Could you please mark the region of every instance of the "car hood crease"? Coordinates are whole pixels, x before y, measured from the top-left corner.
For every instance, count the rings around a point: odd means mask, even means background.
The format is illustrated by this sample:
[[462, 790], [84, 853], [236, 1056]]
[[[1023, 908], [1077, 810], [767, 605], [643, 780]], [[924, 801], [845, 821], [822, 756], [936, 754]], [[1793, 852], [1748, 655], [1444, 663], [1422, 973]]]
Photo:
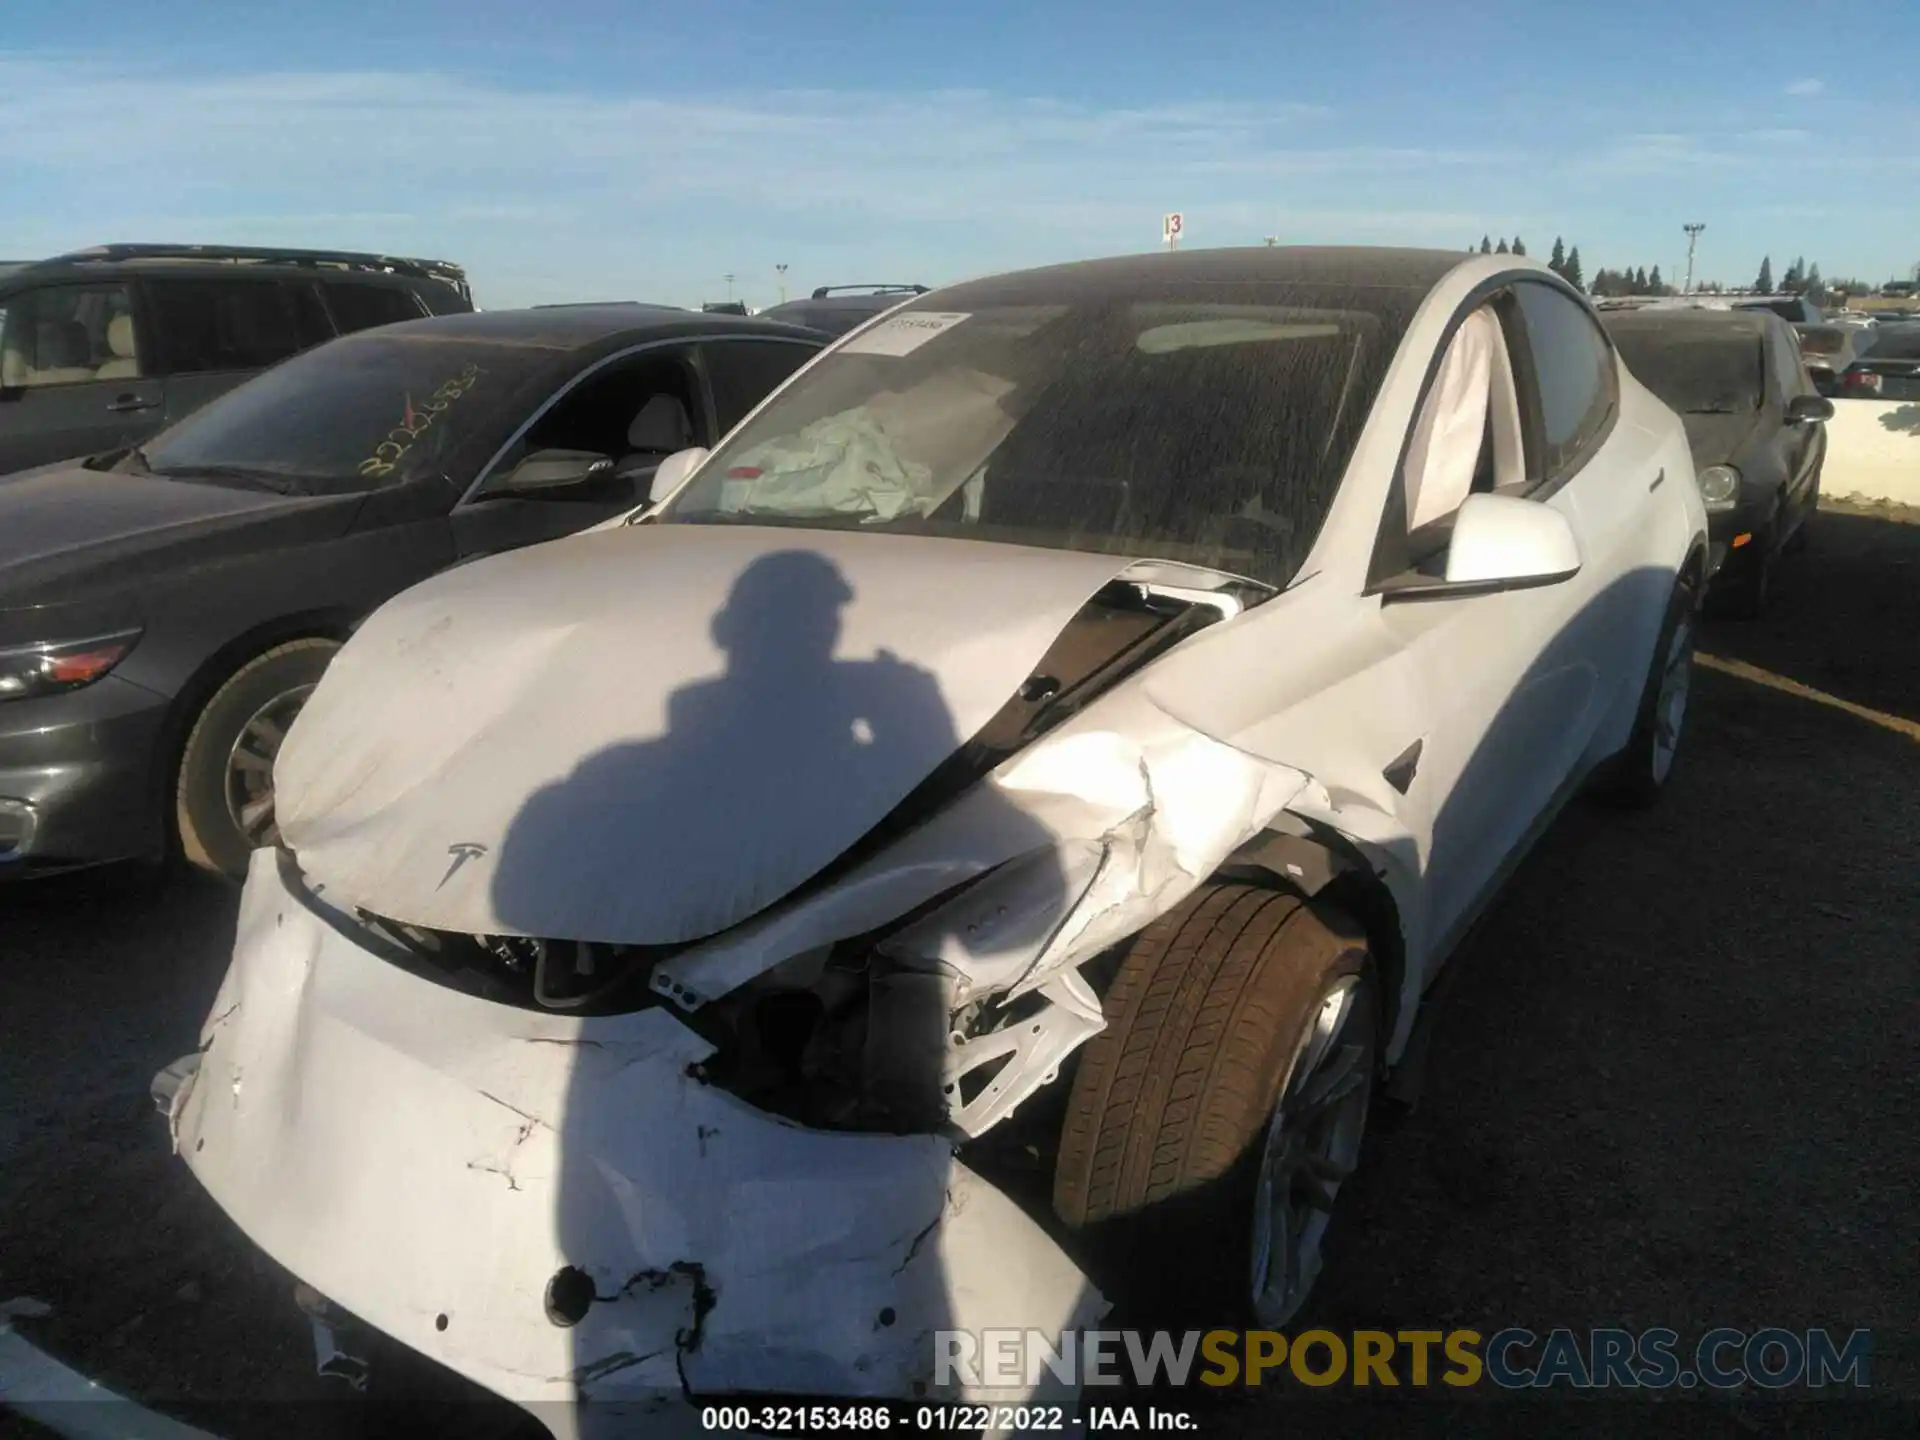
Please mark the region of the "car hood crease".
[[390, 919], [443, 930], [663, 946], [712, 936], [781, 899], [857, 841], [1001, 708], [1091, 596], [1126, 567], [1129, 558], [871, 532], [670, 524], [591, 533], [457, 568], [410, 590], [375, 613], [338, 657], [291, 732], [275, 771], [279, 827], [307, 875], [343, 900]]

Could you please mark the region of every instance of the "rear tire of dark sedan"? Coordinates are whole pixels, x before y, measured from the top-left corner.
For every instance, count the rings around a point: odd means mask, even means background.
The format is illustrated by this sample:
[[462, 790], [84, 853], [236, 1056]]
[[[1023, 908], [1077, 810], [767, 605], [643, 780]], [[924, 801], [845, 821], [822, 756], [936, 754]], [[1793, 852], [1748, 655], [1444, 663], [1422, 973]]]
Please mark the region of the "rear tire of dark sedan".
[[176, 796], [176, 822], [182, 855], [194, 866], [236, 880], [244, 879], [252, 850], [277, 842], [278, 831], [273, 808], [272, 765], [286, 732], [339, 647], [333, 640], [309, 638], [278, 645], [244, 665], [215, 692], [196, 720], [182, 753]]

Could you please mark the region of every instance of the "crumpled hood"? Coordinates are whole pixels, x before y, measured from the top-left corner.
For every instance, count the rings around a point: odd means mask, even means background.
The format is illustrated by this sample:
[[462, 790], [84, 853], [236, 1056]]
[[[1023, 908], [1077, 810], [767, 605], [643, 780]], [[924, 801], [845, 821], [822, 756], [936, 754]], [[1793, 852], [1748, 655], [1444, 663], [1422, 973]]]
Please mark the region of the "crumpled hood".
[[1733, 414], [1688, 413], [1681, 416], [1696, 468], [1703, 469], [1712, 465], [1735, 463], [1759, 428], [1763, 417], [1759, 411]]
[[343, 900], [392, 919], [434, 928], [621, 943], [674, 944], [718, 933], [785, 896], [869, 831], [1005, 704], [1089, 597], [1128, 564], [1126, 558], [888, 534], [740, 526], [656, 525], [587, 534], [461, 567], [407, 591], [374, 614], [337, 658], [279, 754], [275, 781], [280, 829], [309, 877]]

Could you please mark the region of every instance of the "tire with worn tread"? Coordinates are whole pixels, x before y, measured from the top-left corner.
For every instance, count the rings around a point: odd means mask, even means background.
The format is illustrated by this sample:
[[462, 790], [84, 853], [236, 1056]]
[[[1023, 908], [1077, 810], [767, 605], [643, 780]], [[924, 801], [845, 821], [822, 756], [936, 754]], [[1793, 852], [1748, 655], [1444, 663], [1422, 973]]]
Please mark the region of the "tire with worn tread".
[[[1321, 999], [1344, 977], [1358, 977], [1370, 1043], [1379, 1032], [1379, 999], [1366, 940], [1358, 925], [1340, 913], [1287, 892], [1243, 884], [1208, 885], [1134, 939], [1104, 999], [1108, 1027], [1085, 1046], [1068, 1100], [1054, 1180], [1054, 1211], [1081, 1238], [1090, 1275], [1124, 1311], [1155, 1320], [1240, 1324], [1251, 1314], [1250, 1275], [1256, 1186], [1269, 1124]], [[1365, 1059], [1367, 1085], [1378, 1058], [1372, 1042]]]
[[333, 639], [307, 638], [279, 644], [244, 664], [215, 691], [197, 717], [181, 753], [175, 793], [175, 825], [181, 853], [195, 867], [236, 880], [244, 879], [252, 846], [230, 814], [227, 796], [229, 760], [244, 731], [254, 717], [277, 701], [315, 685], [340, 646]]

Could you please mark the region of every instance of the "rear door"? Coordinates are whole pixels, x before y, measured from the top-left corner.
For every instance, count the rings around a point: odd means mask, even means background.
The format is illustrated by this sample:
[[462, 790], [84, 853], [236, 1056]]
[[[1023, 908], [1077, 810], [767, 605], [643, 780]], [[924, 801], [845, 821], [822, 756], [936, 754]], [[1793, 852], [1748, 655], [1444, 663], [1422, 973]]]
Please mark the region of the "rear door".
[[165, 423], [172, 424], [262, 370], [331, 336], [306, 284], [265, 277], [149, 277], [142, 280], [165, 377]]
[[0, 473], [111, 450], [142, 441], [161, 427], [164, 389], [152, 371], [150, 338], [137, 313], [135, 289], [125, 281], [44, 285], [0, 300]]

